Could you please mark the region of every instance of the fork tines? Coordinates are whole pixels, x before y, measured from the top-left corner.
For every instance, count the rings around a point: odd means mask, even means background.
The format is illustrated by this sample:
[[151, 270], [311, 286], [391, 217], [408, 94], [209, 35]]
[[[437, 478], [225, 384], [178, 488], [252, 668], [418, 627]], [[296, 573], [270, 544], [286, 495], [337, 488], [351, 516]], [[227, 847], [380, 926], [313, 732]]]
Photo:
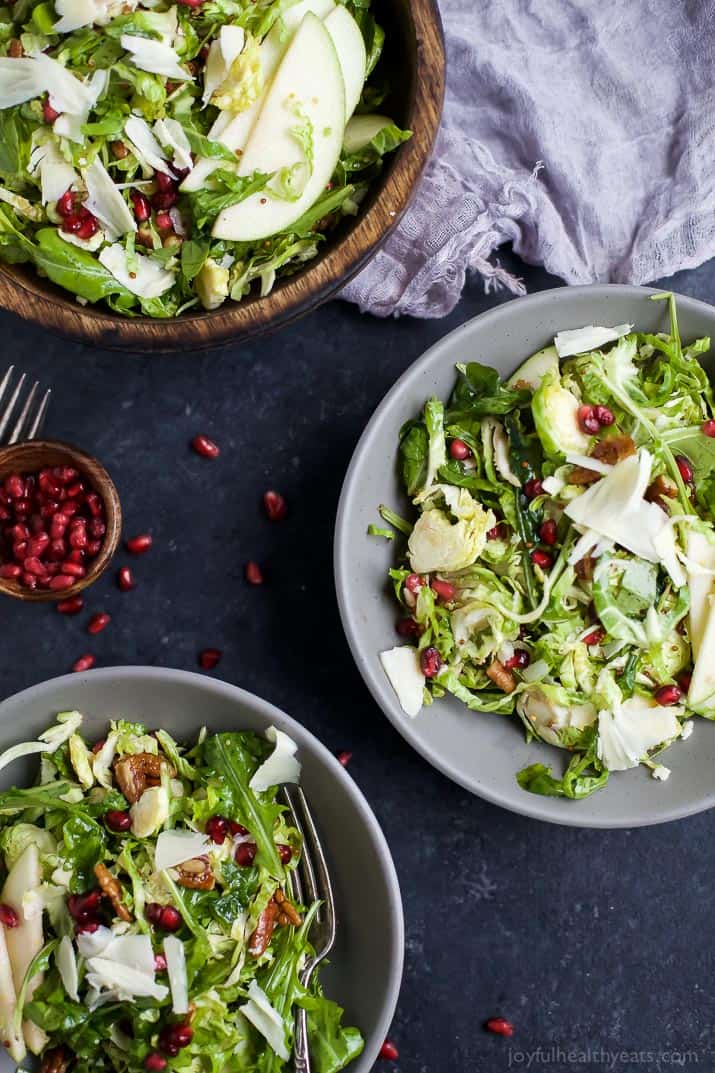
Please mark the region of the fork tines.
[[10, 366], [0, 381], [0, 445], [11, 445], [21, 440], [31, 440], [36, 438], [43, 424], [51, 393], [49, 389], [39, 398], [39, 382], [35, 381], [22, 403], [22, 396], [27, 374], [22, 373], [13, 387], [15, 366]]
[[310, 935], [315, 954], [304, 970], [309, 975], [317, 963], [327, 955], [334, 944], [336, 927], [336, 918], [333, 891], [327, 864], [312, 815], [302, 788], [285, 786], [283, 790], [284, 798], [288, 805], [292, 821], [301, 836], [303, 847], [297, 869], [290, 872], [295, 897], [304, 905], [308, 907], [316, 901], [321, 903], [313, 923]]

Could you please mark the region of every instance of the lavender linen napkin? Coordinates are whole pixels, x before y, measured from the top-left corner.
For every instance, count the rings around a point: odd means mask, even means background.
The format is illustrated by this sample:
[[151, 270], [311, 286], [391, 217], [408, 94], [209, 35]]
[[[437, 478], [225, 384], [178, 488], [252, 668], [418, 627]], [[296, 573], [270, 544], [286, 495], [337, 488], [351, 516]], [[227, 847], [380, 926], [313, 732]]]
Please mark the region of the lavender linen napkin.
[[573, 284], [600, 281], [642, 283], [699, 264], [715, 254], [715, 0], [440, 0], [448, 50], [448, 83], [444, 117], [434, 155], [412, 206], [388, 243], [341, 295], [372, 314], [441, 317], [457, 303], [468, 271], [480, 272], [488, 285], [502, 285], [520, 294], [524, 286], [490, 259], [498, 245], [511, 240], [518, 255]]

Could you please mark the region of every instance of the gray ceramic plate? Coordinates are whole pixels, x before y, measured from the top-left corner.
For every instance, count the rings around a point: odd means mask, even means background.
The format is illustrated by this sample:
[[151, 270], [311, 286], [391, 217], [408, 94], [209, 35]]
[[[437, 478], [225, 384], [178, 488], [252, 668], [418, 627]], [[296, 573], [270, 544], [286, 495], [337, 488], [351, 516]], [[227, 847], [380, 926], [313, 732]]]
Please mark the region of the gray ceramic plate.
[[[251, 728], [261, 732], [273, 724], [298, 741], [303, 769], [302, 783], [321, 832], [321, 839], [329, 856], [339, 918], [337, 943], [323, 976], [326, 992], [346, 1008], [346, 1023], [360, 1026], [367, 1042], [364, 1052], [349, 1068], [351, 1073], [369, 1073], [394, 1015], [402, 975], [404, 940], [404, 923], [398, 882], [390, 853], [376, 819], [357, 786], [330, 752], [309, 732], [272, 705], [240, 689], [196, 674], [164, 669], [129, 667], [98, 670], [85, 675], [68, 675], [31, 688], [0, 703], [0, 750], [15, 742], [36, 736], [60, 710], [77, 709], [83, 712], [88, 736], [100, 737], [110, 718], [120, 716], [170, 730], [178, 739], [191, 739], [203, 724], [212, 732]], [[0, 791], [30, 778], [37, 765], [16, 763], [1, 773]], [[10, 1070], [10, 1061], [2, 1056], [0, 1068]]]
[[[376, 410], [359, 443], [347, 474], [337, 516], [335, 544], [336, 584], [343, 625], [357, 665], [379, 706], [411, 745], [444, 774], [471, 791], [495, 803], [528, 816], [574, 826], [625, 827], [657, 823], [690, 815], [715, 805], [715, 726], [698, 719], [691, 739], [668, 750], [664, 761], [673, 771], [667, 783], [654, 780], [644, 768], [614, 775], [605, 789], [580, 802], [539, 797], [521, 790], [514, 777], [525, 764], [541, 761], [560, 769], [563, 753], [542, 744], [525, 744], [520, 724], [515, 718], [471, 713], [454, 698], [443, 698], [412, 721], [403, 713], [378, 661], [378, 652], [399, 643], [394, 630], [396, 607], [385, 582], [393, 552], [388, 542], [366, 536], [368, 523], [378, 521], [377, 506], [383, 502], [409, 514], [409, 507], [397, 478], [396, 453], [400, 425], [416, 414], [430, 395], [447, 398], [455, 381], [454, 363], [473, 359], [494, 366], [506, 377], [529, 355], [551, 342], [557, 330], [629, 322], [646, 331], [667, 330], [667, 306], [648, 298], [657, 291], [629, 286], [593, 286], [556, 289], [507, 303], [472, 320], [435, 345], [402, 376]], [[682, 339], [715, 335], [715, 308], [684, 296], [677, 301]]]

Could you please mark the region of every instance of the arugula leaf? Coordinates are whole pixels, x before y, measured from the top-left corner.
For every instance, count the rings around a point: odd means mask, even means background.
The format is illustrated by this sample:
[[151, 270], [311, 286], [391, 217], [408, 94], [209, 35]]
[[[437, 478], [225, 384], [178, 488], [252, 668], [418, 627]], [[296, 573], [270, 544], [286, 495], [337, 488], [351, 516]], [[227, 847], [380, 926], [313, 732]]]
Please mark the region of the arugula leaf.
[[506, 414], [517, 407], [530, 402], [531, 392], [526, 389], [511, 388], [501, 382], [498, 373], [492, 368], [476, 362], [457, 365], [459, 377], [451, 398], [448, 419], [449, 424], [476, 417]]
[[196, 227], [202, 230], [210, 223], [225, 209], [244, 200], [252, 194], [265, 188], [272, 174], [254, 171], [250, 176], [241, 177], [223, 169], [214, 173], [211, 177], [213, 189], [206, 189], [188, 195]]
[[425, 478], [428, 464], [429, 438], [425, 423], [420, 422], [410, 422], [403, 427], [400, 434], [399, 454], [401, 459], [403, 480], [407, 494], [411, 497], [415, 495], [422, 486]]
[[316, 1073], [337, 1073], [357, 1057], [364, 1050], [364, 1040], [357, 1028], [343, 1027], [342, 1022], [344, 1010], [334, 1002], [325, 997], [320, 986], [316, 984], [314, 994], [309, 998], [304, 999], [299, 1003], [307, 1010], [308, 1033], [312, 1066]]
[[73, 893], [82, 893], [97, 885], [93, 867], [103, 859], [106, 848], [106, 835], [101, 827], [87, 815], [79, 812], [64, 822], [62, 829], [63, 843], [59, 851], [73, 872], [70, 887]]
[[243, 911], [247, 909], [255, 896], [259, 886], [259, 871], [256, 867], [240, 868], [231, 860], [222, 862], [221, 868], [222, 876], [226, 886], [222, 895], [217, 899], [212, 900], [210, 907], [213, 915], [222, 923], [230, 927]]
[[96, 302], [111, 295], [115, 296], [120, 300], [122, 308], [137, 304], [135, 296], [116, 280], [92, 254], [62, 240], [54, 229], [47, 228], [38, 230], [36, 237], [37, 245], [33, 250], [33, 258], [37, 268], [54, 283], [91, 302]]
[[592, 764], [592, 757], [587, 753], [583, 755], [578, 754], [573, 757], [561, 779], [555, 778], [551, 773], [551, 768], [539, 763], [532, 764], [521, 770], [517, 775], [517, 781], [521, 788], [529, 792], [543, 796], [565, 797], [574, 800], [581, 800], [607, 784], [609, 776], [608, 770], [588, 774]]

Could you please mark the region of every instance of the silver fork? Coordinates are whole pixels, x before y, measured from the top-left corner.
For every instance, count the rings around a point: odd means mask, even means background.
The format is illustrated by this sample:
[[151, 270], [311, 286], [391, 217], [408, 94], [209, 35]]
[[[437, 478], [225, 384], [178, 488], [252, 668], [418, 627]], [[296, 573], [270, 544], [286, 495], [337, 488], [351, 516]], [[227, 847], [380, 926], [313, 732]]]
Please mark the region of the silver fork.
[[[336, 933], [336, 918], [333, 892], [325, 857], [309, 807], [302, 789], [286, 786], [282, 791], [289, 808], [293, 824], [301, 835], [303, 846], [297, 869], [290, 872], [293, 897], [305, 906], [311, 906], [317, 899], [321, 904], [311, 927], [310, 938], [316, 954], [307, 961], [300, 974], [301, 983], [307, 987], [317, 966], [328, 955], [334, 944]], [[296, 1014], [294, 1049], [294, 1073], [311, 1073], [311, 1063], [308, 1040], [306, 1011], [299, 1008]]]
[[21, 399], [26, 380], [26, 374], [22, 373], [13, 387], [13, 381], [15, 366], [10, 366], [0, 381], [0, 446], [4, 445], [9, 446], [18, 442], [35, 439], [41, 429], [47, 410], [51, 393], [49, 389], [39, 398], [39, 382], [35, 381], [22, 404]]

